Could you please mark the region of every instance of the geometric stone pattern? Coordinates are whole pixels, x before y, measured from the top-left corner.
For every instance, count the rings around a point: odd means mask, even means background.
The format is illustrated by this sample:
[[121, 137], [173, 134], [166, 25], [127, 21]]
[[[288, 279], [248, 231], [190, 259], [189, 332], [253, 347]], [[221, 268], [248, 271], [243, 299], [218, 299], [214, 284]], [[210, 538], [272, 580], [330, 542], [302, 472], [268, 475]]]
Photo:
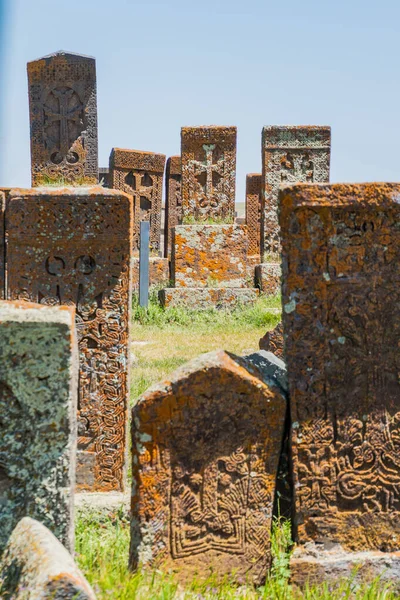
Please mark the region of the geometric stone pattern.
[[32, 183], [35, 186], [54, 181], [68, 184], [97, 183], [98, 176], [97, 103], [96, 98], [96, 73], [95, 58], [59, 51], [27, 64], [29, 91]]
[[164, 242], [165, 246], [164, 251], [164, 257], [171, 257], [171, 250], [172, 228], [182, 223], [182, 210], [181, 187], [181, 156], [173, 156], [168, 158], [166, 168], [166, 177], [165, 188], [166, 192], [165, 205], [165, 229]]
[[247, 228], [243, 225], [178, 225], [173, 229], [171, 267], [173, 285], [177, 287], [246, 287]]
[[258, 263], [260, 259], [260, 247], [261, 233], [260, 229], [261, 225], [261, 196], [262, 174], [246, 174], [246, 203], [245, 207], [246, 215], [246, 223], [248, 231], [248, 238], [249, 242], [248, 253], [249, 257], [258, 256]]
[[220, 350], [199, 357], [178, 370], [165, 382], [151, 388], [141, 397], [132, 412], [133, 481], [130, 561], [133, 568], [141, 567], [173, 569], [181, 581], [192, 580], [195, 573], [200, 579], [208, 577], [211, 569], [220, 578], [231, 575], [238, 584], [247, 580], [258, 584], [265, 579], [270, 563], [270, 535], [276, 476], [283, 433], [286, 405], [286, 400], [278, 384], [266, 383], [257, 368], [248, 361]]
[[74, 319], [74, 310], [66, 307], [46, 307], [24, 302], [1, 302], [0, 307], [0, 555], [13, 529], [22, 517], [29, 516], [39, 519], [67, 546], [73, 550], [74, 525], [73, 502], [75, 475], [77, 388], [78, 363]]
[[118, 491], [123, 490], [126, 441], [126, 423], [129, 389], [127, 364], [131, 298], [130, 289], [130, 261], [132, 250], [132, 199], [122, 192], [97, 187], [60, 189], [47, 187], [28, 190], [12, 190], [6, 210], [7, 244], [7, 293], [10, 300], [22, 299], [53, 306], [68, 305], [75, 307], [80, 357], [78, 420], [78, 455], [77, 478], [78, 488], [93, 491]]
[[400, 184], [297, 186], [284, 189], [280, 195], [280, 222], [282, 237], [283, 272], [283, 323], [285, 334], [285, 357], [288, 369], [292, 423], [291, 447], [295, 496], [295, 534], [297, 543], [340, 544], [345, 551], [381, 550], [387, 553], [400, 550], [400, 361], [398, 349], [400, 342]]
[[178, 288], [165, 288], [159, 291], [159, 297], [161, 304], [165, 307], [185, 307], [200, 310], [207, 310], [211, 308], [232, 308], [249, 304], [253, 304], [257, 299], [259, 293], [259, 289], [249, 288], [221, 288], [191, 287], [189, 288], [182, 287]]
[[139, 252], [139, 239], [140, 221], [150, 221], [150, 248], [156, 254], [160, 251], [161, 233], [162, 193], [163, 176], [166, 156], [150, 152], [113, 148], [110, 157], [110, 188], [121, 190], [133, 196], [134, 204], [134, 231], [133, 244], [134, 252]]
[[284, 359], [284, 346], [283, 327], [281, 321], [274, 329], [267, 331], [265, 335], [259, 340], [259, 348], [268, 352], [272, 353], [279, 358]]
[[265, 253], [276, 254], [280, 248], [277, 206], [279, 189], [282, 184], [309, 183], [329, 183], [331, 132], [330, 127], [318, 126], [269, 126], [263, 128], [262, 137], [262, 197], [261, 220], [261, 252], [263, 257]]
[[281, 264], [279, 263], [267, 262], [269, 263], [261, 263], [255, 267], [255, 277], [256, 285], [258, 286], [262, 293], [268, 296], [280, 293], [281, 283]]
[[181, 131], [182, 183], [182, 217], [199, 221], [211, 219], [221, 220], [227, 223], [233, 223], [235, 211], [236, 140], [237, 131], [236, 127], [203, 126], [199, 127], [184, 127]]
[[24, 517], [18, 524], [13, 531], [0, 562], [0, 597], [5, 598], [11, 598], [15, 600], [95, 600], [95, 594], [83, 575], [74, 562], [72, 557], [65, 548], [43, 524], [29, 517]]

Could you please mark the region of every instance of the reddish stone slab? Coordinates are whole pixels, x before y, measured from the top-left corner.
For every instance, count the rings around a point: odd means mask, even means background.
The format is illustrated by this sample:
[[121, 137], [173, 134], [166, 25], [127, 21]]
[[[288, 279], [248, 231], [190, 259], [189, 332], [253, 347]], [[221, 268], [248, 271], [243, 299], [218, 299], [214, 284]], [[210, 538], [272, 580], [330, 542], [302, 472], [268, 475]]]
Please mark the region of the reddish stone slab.
[[255, 277], [256, 285], [258, 286], [262, 293], [268, 296], [275, 295], [281, 292], [281, 263], [268, 262], [270, 263], [261, 263], [255, 267]]
[[237, 127], [205, 126], [198, 127], [184, 127], [181, 131], [182, 199], [182, 209], [183, 219], [193, 219], [197, 221], [212, 219], [220, 220], [233, 223], [235, 214], [236, 141]]
[[213, 308], [220, 309], [227, 309], [239, 307], [255, 303], [259, 295], [259, 290], [254, 288], [228, 288], [182, 287], [176, 288], [165, 288], [159, 291], [159, 298], [162, 306], [169, 308], [174, 307], [184, 307], [199, 310], [205, 310]]
[[130, 261], [132, 250], [132, 198], [123, 193], [98, 187], [86, 188], [38, 188], [31, 190], [16, 189], [11, 192], [6, 211], [7, 235], [7, 293], [9, 299], [21, 299], [49, 305], [75, 305], [80, 354], [79, 401], [78, 408], [78, 457], [77, 480], [79, 489], [98, 491], [123, 490], [124, 484], [126, 421], [129, 391], [128, 378], [128, 343], [131, 301], [130, 280]]
[[[169, 272], [169, 262], [167, 258], [165, 258], [150, 256], [149, 261], [149, 285], [153, 286], [168, 285], [170, 277]], [[133, 256], [132, 261], [132, 290], [137, 291], [139, 287], [139, 258]]]
[[251, 361], [220, 351], [201, 356], [175, 372], [168, 380], [148, 390], [139, 400], [132, 412], [133, 481], [130, 561], [133, 568], [144, 567], [172, 570], [182, 581], [207, 578], [212, 570], [219, 579], [230, 575], [239, 583], [249, 581], [259, 584], [265, 579], [270, 563], [270, 536], [276, 477], [283, 434], [287, 400], [277, 382], [268, 377], [268, 383]]
[[10, 188], [0, 188], [0, 300], [5, 299], [5, 212], [6, 200], [10, 192]]
[[257, 262], [260, 262], [261, 222], [261, 201], [262, 175], [253, 173], [246, 175], [246, 192], [245, 215], [245, 221], [247, 226], [249, 243], [248, 250], [248, 255], [254, 260], [253, 256], [258, 258]]
[[165, 217], [164, 240], [164, 257], [171, 257], [172, 228], [182, 223], [182, 208], [181, 185], [181, 156], [168, 157], [166, 169], [165, 198]]
[[134, 232], [133, 243], [134, 251], [139, 252], [139, 241], [140, 221], [146, 220], [150, 221], [150, 245], [153, 252], [160, 251], [161, 234], [162, 191], [165, 155], [142, 151], [113, 148], [110, 157], [110, 186], [114, 189], [121, 190], [133, 196], [134, 202]]
[[280, 248], [277, 209], [279, 187], [284, 184], [329, 182], [331, 131], [330, 127], [320, 126], [269, 126], [263, 128], [262, 137], [262, 179], [261, 240], [261, 252], [263, 257], [265, 253], [276, 254]]
[[273, 330], [267, 331], [265, 335], [259, 340], [259, 349], [271, 352], [280, 358], [284, 360], [284, 344], [283, 327], [281, 321]]
[[336, 185], [298, 186], [284, 189], [280, 196], [280, 223], [282, 235], [283, 273], [283, 322], [286, 340], [285, 355], [288, 369], [292, 425], [291, 443], [295, 497], [295, 534], [297, 543], [304, 549], [309, 542], [316, 542], [323, 551], [338, 543], [345, 552], [385, 551], [387, 556], [400, 550], [400, 442], [400, 366], [398, 356], [400, 341], [399, 287], [400, 277], [400, 185], [395, 184]]
[[52, 54], [28, 63], [27, 68], [29, 92], [32, 186], [53, 182], [69, 184], [98, 183], [98, 148], [96, 82], [95, 58], [61, 51]]

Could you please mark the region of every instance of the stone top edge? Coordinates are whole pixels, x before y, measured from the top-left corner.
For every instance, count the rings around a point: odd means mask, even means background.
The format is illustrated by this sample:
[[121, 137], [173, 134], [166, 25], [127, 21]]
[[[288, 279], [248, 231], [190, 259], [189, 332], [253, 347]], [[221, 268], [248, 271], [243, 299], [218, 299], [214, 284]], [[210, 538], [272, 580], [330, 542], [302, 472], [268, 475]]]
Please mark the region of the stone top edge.
[[307, 206], [332, 206], [349, 205], [364, 206], [368, 205], [380, 207], [387, 207], [400, 205], [400, 183], [374, 182], [369, 182], [365, 183], [342, 183], [328, 184], [324, 183], [306, 184], [307, 183], [285, 186], [281, 186], [279, 194], [279, 204], [283, 210], [287, 209], [291, 210], [296, 207]]
[[86, 59], [93, 61], [95, 61], [95, 57], [88, 55], [62, 50], [59, 50], [54, 52], [32, 60], [27, 63], [28, 65], [44, 60], [49, 60], [56, 57], [63, 56], [71, 58]]
[[29, 302], [19, 301], [0, 301], [0, 323], [9, 322], [25, 322], [52, 323], [65, 324], [72, 328], [75, 321], [75, 308], [68, 306], [48, 306]]
[[112, 148], [109, 159], [109, 164], [110, 168], [136, 169], [141, 170], [146, 170], [156, 172], [163, 172], [164, 170], [166, 159], [166, 155], [152, 152], [132, 149]]
[[167, 161], [167, 168], [170, 175], [180, 175], [182, 170], [181, 169], [181, 156], [179, 155], [176, 155], [169, 157]]
[[62, 197], [74, 197], [85, 196], [94, 199], [101, 197], [107, 198], [107, 197], [132, 199], [130, 195], [122, 191], [108, 188], [103, 188], [102, 186], [74, 187], [64, 187], [42, 186], [44, 187], [24, 188], [12, 188], [9, 195], [10, 200], [20, 197], [35, 197], [39, 196]]
[[246, 174], [246, 176], [247, 178], [262, 177], [262, 173], [261, 173], [253, 172], [255, 173], [250, 173]]
[[191, 230], [205, 230], [203, 229], [212, 230], [220, 230], [223, 228], [231, 228], [242, 229], [247, 228], [247, 225], [242, 223], [234, 223], [236, 222], [228, 223], [219, 223], [221, 224], [216, 223], [214, 224], [204, 223], [200, 223], [188, 224], [183, 224], [175, 225], [173, 229], [186, 231]]
[[115, 147], [114, 149], [113, 147], [111, 153], [122, 153], [134, 154], [150, 156], [154, 156], [166, 158], [166, 155], [163, 154], [150, 151], [139, 150], [135, 149], [128, 149]]
[[325, 125], [269, 125], [263, 127], [263, 131], [269, 132], [272, 131], [283, 132], [287, 131], [292, 132], [301, 131], [299, 132], [306, 131], [322, 131], [331, 132], [331, 126]]
[[198, 140], [204, 137], [207, 141], [216, 138], [225, 138], [232, 139], [232, 141], [236, 140], [237, 134], [237, 126], [223, 126], [212, 125], [208, 126], [181, 127], [181, 139], [182, 141], [194, 139], [194, 140]]
[[233, 125], [201, 125], [197, 126], [185, 126], [181, 127], [181, 131], [196, 131], [205, 129], [220, 130], [222, 131], [227, 130], [237, 131], [237, 126]]

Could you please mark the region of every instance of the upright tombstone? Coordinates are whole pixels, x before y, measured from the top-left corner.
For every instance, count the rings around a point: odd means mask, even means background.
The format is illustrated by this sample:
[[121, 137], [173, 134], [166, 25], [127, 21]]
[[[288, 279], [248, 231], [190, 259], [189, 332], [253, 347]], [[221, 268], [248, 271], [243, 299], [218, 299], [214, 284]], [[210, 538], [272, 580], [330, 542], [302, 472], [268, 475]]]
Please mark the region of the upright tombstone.
[[246, 175], [246, 192], [245, 215], [245, 221], [247, 226], [248, 236], [248, 259], [251, 264], [255, 264], [260, 262], [261, 228], [261, 198], [262, 176], [261, 174], [252, 173]]
[[110, 181], [110, 175], [109, 168], [107, 167], [99, 167], [98, 176], [99, 182], [103, 187], [107, 188], [111, 188]]
[[237, 127], [205, 126], [199, 127], [184, 127], [181, 131], [182, 201], [182, 217], [199, 221], [211, 219], [227, 223], [233, 223], [235, 212], [236, 143]]
[[139, 222], [145, 220], [150, 221], [150, 244], [152, 251], [157, 254], [160, 250], [161, 229], [162, 195], [163, 176], [166, 156], [162, 154], [141, 151], [113, 148], [110, 155], [110, 184], [113, 189], [121, 190], [133, 196], [134, 202], [134, 236], [133, 243], [134, 251], [139, 251]]
[[98, 182], [98, 144], [97, 121], [96, 78], [95, 58], [62, 51], [52, 54], [28, 63], [27, 68], [28, 76], [30, 115], [32, 186], [55, 182], [69, 184], [93, 184]]
[[277, 205], [279, 189], [282, 184], [309, 183], [329, 183], [331, 132], [330, 127], [320, 126], [269, 126], [262, 129], [262, 198], [261, 221], [261, 245], [262, 263], [266, 254], [274, 255], [280, 251], [279, 231], [277, 211]]
[[5, 210], [6, 202], [10, 192], [10, 188], [0, 188], [0, 300], [3, 300], [5, 297]]
[[165, 202], [165, 217], [164, 240], [164, 257], [171, 257], [172, 232], [172, 228], [182, 223], [182, 207], [181, 184], [181, 156], [173, 156], [168, 158], [166, 167]]
[[128, 376], [128, 348], [131, 298], [130, 289], [130, 260], [132, 249], [132, 199], [122, 192], [95, 187], [87, 188], [43, 188], [27, 190], [18, 189], [11, 192], [6, 211], [7, 245], [7, 298], [35, 301], [42, 304], [75, 306], [80, 355], [78, 422], [78, 454], [77, 477], [78, 489], [92, 491], [122, 491], [124, 487], [127, 417], [129, 391]]
[[[205, 578], [213, 571], [220, 579], [230, 575], [238, 582], [251, 581], [258, 584], [265, 579], [270, 563], [270, 535], [276, 478], [283, 435], [286, 406], [285, 394], [270, 368], [266, 377], [255, 366], [251, 356], [248, 360], [220, 351], [201, 356], [178, 370], [165, 382], [151, 388], [140, 398], [132, 413], [133, 478], [130, 563], [132, 568], [142, 567], [172, 569], [182, 581]], [[264, 360], [263, 371], [268, 369]]]
[[295, 496], [295, 536], [298, 546], [291, 561], [293, 582], [303, 584], [306, 580], [323, 581], [349, 575], [358, 561], [362, 567], [356, 575], [365, 580], [382, 573], [398, 582], [400, 567], [400, 365], [398, 348], [400, 344], [400, 228], [400, 184], [298, 185], [284, 189], [280, 197], [280, 217], [283, 263], [283, 323], [285, 335], [285, 357], [288, 369], [292, 424], [291, 448]]
[[36, 518], [47, 526], [63, 544], [73, 550], [74, 532], [73, 503], [75, 480], [76, 428], [78, 362], [74, 324], [74, 310], [67, 307], [47, 307], [24, 302], [2, 302], [0, 304], [0, 556], [12, 531], [20, 519], [26, 516]]

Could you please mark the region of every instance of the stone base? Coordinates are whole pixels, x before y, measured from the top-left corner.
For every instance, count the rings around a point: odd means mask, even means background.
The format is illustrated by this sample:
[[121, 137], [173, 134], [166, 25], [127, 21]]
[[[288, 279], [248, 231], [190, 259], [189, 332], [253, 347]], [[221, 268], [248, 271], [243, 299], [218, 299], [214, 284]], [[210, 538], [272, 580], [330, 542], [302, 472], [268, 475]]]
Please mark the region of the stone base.
[[350, 580], [356, 584], [367, 584], [379, 576], [382, 584], [389, 582], [393, 583], [396, 591], [400, 591], [400, 552], [381, 552], [377, 551], [351, 552], [346, 551], [339, 545], [335, 545], [329, 550], [320, 548], [318, 544], [306, 544], [305, 546], [296, 548], [290, 560], [291, 584], [299, 588], [304, 588], [307, 584], [311, 585], [325, 583], [333, 587], [338, 584], [340, 579]]
[[[169, 262], [167, 258], [157, 257], [152, 256], [149, 260], [149, 282], [150, 286], [165, 285], [170, 280], [169, 269]], [[133, 291], [138, 291], [139, 285], [139, 257], [132, 257], [132, 287]]]
[[281, 282], [281, 267], [280, 263], [269, 263], [262, 263], [255, 266], [255, 280], [257, 285], [263, 294], [268, 295], [275, 295], [280, 292]]
[[122, 510], [125, 515], [128, 516], [130, 511], [131, 493], [114, 492], [92, 493], [81, 492], [76, 494], [74, 498], [75, 504], [75, 509], [77, 513], [82, 512], [86, 512], [89, 510], [93, 510], [100, 513], [108, 513]]
[[203, 310], [211, 308], [234, 308], [239, 305], [244, 305], [253, 304], [256, 300], [260, 291], [253, 288], [165, 288], [159, 291], [159, 297], [161, 304], [165, 307], [184, 307], [194, 309]]

